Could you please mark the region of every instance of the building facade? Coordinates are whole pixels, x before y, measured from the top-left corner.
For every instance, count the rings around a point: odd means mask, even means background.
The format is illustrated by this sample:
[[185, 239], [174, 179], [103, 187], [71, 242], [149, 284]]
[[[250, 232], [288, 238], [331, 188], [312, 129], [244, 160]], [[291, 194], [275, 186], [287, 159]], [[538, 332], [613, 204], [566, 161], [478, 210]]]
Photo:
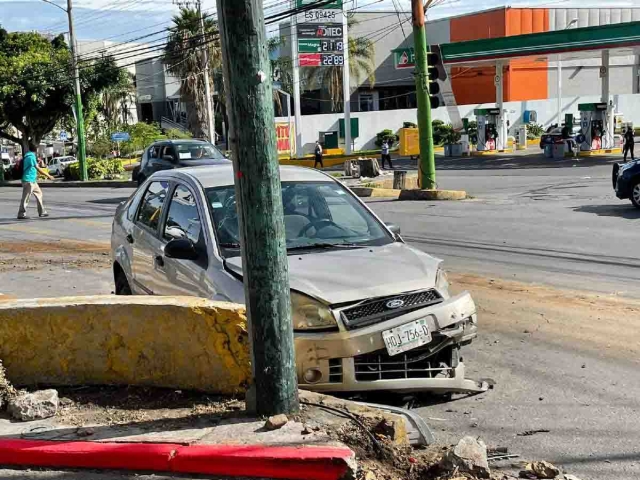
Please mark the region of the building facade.
[[[440, 44], [554, 31], [569, 28], [590, 27], [636, 21], [640, 21], [640, 7], [608, 6], [604, 8], [521, 8], [502, 7], [428, 22], [426, 28], [429, 44]], [[411, 69], [396, 69], [392, 50], [414, 46], [410, 12], [354, 12], [355, 25], [350, 28], [349, 35], [354, 38], [360, 37], [370, 39], [374, 49], [375, 82], [371, 84], [365, 79], [352, 79], [351, 109], [355, 112], [415, 108], [415, 84]], [[557, 97], [557, 58], [522, 58], [509, 60], [504, 73], [504, 102], [542, 100]], [[495, 66], [474, 67], [455, 67], [449, 72], [457, 105], [491, 104], [496, 102]], [[562, 97], [598, 95], [600, 89], [599, 73], [600, 58], [576, 59], [567, 53], [562, 59]], [[612, 58], [610, 67], [611, 91], [613, 95], [640, 93], [639, 50], [636, 55]], [[326, 92], [303, 92], [301, 103], [303, 114], [331, 113], [330, 103], [326, 101]], [[280, 33], [285, 41], [283, 53], [290, 55], [290, 28], [287, 23], [280, 26]]]

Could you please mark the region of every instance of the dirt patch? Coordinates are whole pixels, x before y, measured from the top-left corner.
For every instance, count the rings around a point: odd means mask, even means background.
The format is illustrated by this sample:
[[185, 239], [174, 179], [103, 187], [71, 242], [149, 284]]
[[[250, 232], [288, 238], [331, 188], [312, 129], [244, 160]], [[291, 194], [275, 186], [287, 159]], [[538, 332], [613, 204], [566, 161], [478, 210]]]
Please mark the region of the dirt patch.
[[13, 242], [4, 242], [0, 244], [0, 254], [18, 254], [22, 255], [26, 253], [65, 253], [71, 255], [79, 253], [109, 253], [110, 248], [108, 243], [72, 241], [73, 240], [54, 240], [45, 242], [41, 241]]
[[58, 267], [65, 269], [93, 269], [109, 268], [111, 264], [108, 244], [101, 243], [79, 242], [64, 240], [48, 242], [5, 242], [0, 245], [0, 273], [42, 270], [48, 268], [52, 269]]
[[485, 332], [500, 332], [515, 335], [525, 335], [533, 339], [537, 337], [560, 346], [569, 346], [573, 349], [594, 352], [603, 355], [640, 362], [640, 302], [616, 296], [558, 289], [544, 286], [466, 274], [451, 274], [452, 291], [469, 290], [478, 307], [479, 327]]
[[154, 421], [166, 421], [166, 428], [176, 423], [189, 423], [198, 417], [216, 415], [231, 412], [241, 412], [245, 410], [245, 405], [243, 400], [188, 391], [137, 387], [64, 387], [58, 388], [60, 399], [60, 407], [57, 416], [61, 422], [80, 427], [88, 425], [104, 425], [109, 426]]

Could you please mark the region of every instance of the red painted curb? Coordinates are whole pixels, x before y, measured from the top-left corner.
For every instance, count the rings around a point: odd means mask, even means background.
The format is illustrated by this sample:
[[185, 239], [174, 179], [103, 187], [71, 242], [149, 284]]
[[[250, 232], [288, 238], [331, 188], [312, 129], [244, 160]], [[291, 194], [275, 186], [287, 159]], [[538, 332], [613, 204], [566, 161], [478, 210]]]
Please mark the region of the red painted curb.
[[186, 446], [175, 444], [108, 443], [86, 442], [38, 441], [16, 439], [0, 440], [0, 465], [128, 470], [135, 471], [152, 471], [299, 480], [337, 480], [345, 475], [354, 456], [353, 452], [347, 447], [308, 446], [300, 447], [272, 447], [261, 445], [198, 445]]

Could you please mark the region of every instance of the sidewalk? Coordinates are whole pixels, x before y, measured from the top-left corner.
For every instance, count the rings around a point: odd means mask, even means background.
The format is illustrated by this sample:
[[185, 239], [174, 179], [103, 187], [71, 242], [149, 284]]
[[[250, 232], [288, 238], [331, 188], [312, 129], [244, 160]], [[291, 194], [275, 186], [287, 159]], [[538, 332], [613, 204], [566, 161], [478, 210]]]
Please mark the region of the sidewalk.
[[[149, 390], [150, 398], [140, 396], [146, 390], [109, 387], [77, 387], [61, 389], [60, 409], [55, 417], [27, 422], [13, 421], [5, 412], [0, 415], [0, 465], [26, 467], [118, 469], [134, 472], [164, 472], [272, 479], [338, 480], [354, 474], [356, 467], [355, 455], [345, 441], [359, 445], [369, 433], [361, 430], [347, 415], [350, 410], [370, 428], [381, 422], [390, 427], [383, 436], [389, 444], [407, 445], [407, 437], [403, 419], [398, 416], [331, 397], [301, 391], [301, 400], [319, 405], [303, 405], [300, 414], [276, 430], [265, 429], [265, 420], [248, 416], [244, 410], [244, 402], [179, 391]], [[177, 408], [158, 408], [174, 404]]]

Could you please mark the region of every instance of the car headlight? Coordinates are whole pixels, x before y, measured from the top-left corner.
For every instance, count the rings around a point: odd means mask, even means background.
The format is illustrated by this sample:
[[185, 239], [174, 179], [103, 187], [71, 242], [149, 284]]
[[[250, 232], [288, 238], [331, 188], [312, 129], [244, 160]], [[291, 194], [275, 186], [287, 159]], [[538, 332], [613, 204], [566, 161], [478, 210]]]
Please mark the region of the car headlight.
[[444, 293], [448, 293], [449, 283], [448, 278], [446, 272], [442, 268], [438, 268], [436, 275], [436, 281], [435, 285], [437, 290]]
[[336, 327], [337, 323], [330, 309], [321, 303], [307, 296], [291, 291], [291, 295], [292, 317], [294, 330], [318, 330]]

